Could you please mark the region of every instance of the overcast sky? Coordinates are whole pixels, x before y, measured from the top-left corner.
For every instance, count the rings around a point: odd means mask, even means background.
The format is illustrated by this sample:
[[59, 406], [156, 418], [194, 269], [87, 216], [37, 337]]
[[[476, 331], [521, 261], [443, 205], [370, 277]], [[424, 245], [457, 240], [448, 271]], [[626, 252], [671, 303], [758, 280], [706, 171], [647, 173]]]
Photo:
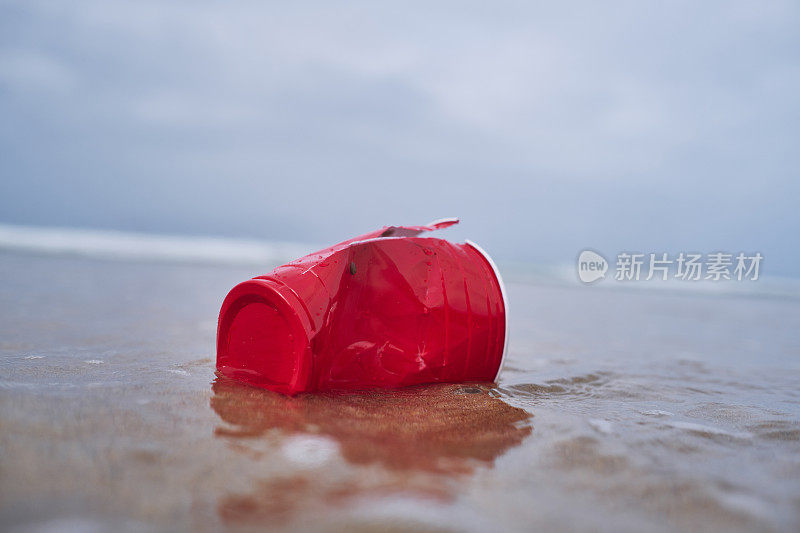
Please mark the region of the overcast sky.
[[441, 236], [475, 239], [500, 260], [569, 262], [586, 246], [603, 252], [762, 251], [765, 272], [800, 275], [800, 7], [797, 2], [557, 2], [403, 3], [293, 4], [179, 2], [39, 1], [0, 1], [0, 222], [261, 238], [327, 243], [386, 224], [416, 224], [447, 216], [461, 216], [462, 226]]

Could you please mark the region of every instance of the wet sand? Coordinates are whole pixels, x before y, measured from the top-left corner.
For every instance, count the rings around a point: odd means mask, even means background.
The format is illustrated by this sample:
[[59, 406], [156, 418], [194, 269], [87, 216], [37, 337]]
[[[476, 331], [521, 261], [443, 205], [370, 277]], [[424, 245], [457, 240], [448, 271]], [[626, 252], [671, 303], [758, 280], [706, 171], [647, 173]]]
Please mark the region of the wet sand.
[[288, 398], [214, 376], [215, 317], [222, 299], [231, 285], [267, 269], [127, 262], [2, 253], [0, 265], [0, 529], [13, 531], [110, 530], [382, 530], [463, 531], [552, 529], [605, 531], [730, 530], [796, 531], [800, 524], [800, 302], [789, 298], [683, 294], [651, 291], [509, 283], [512, 313], [510, 358], [498, 384], [437, 385], [391, 392], [309, 395]]

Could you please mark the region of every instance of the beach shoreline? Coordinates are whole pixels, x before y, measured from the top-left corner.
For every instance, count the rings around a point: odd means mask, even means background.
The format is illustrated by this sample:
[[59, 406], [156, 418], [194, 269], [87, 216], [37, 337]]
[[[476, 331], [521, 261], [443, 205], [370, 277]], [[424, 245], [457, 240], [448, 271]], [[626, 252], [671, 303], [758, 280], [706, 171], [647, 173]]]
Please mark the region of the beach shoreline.
[[263, 273], [250, 266], [113, 261], [57, 255], [2, 252], [0, 256], [0, 428], [0, 522], [4, 530], [79, 529], [300, 529], [321, 531], [382, 528], [471, 531], [487, 529], [627, 530], [654, 531], [681, 529], [792, 530], [800, 525], [800, 399], [796, 387], [800, 373], [800, 305], [793, 299], [674, 294], [657, 291], [616, 291], [543, 284], [508, 284], [512, 313], [510, 356], [497, 384], [451, 384], [393, 391], [284, 397], [217, 377], [214, 372], [216, 313], [227, 290], [240, 280]]

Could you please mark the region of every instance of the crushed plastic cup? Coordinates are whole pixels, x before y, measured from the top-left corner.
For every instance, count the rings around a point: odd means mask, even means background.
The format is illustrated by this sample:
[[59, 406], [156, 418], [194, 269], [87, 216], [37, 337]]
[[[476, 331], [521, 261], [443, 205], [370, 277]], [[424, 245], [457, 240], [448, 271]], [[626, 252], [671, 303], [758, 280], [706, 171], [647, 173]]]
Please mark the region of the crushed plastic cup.
[[502, 366], [508, 339], [507, 302], [501, 277], [491, 258], [474, 242], [456, 243], [418, 235], [455, 224], [458, 219], [444, 219], [425, 226], [389, 226], [343, 242], [291, 262], [234, 287], [225, 298], [219, 316], [217, 340], [217, 370], [224, 376], [285, 394], [330, 390], [389, 389], [436, 382], [495, 382]]

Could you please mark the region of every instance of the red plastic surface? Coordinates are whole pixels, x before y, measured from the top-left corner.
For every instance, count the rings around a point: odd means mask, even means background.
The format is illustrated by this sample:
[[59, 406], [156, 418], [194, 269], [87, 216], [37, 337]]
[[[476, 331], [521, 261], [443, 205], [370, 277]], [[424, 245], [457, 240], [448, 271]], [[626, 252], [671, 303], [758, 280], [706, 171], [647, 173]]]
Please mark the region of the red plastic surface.
[[225, 299], [220, 312], [217, 342], [217, 368], [222, 374], [251, 384], [287, 394], [318, 390], [392, 388], [434, 382], [493, 381], [499, 371], [506, 343], [506, 306], [501, 282], [491, 261], [477, 246], [469, 243], [453, 243], [437, 238], [417, 237], [420, 233], [445, 227], [458, 222], [453, 219], [425, 226], [387, 227], [346, 241], [294, 261], [236, 286]]

